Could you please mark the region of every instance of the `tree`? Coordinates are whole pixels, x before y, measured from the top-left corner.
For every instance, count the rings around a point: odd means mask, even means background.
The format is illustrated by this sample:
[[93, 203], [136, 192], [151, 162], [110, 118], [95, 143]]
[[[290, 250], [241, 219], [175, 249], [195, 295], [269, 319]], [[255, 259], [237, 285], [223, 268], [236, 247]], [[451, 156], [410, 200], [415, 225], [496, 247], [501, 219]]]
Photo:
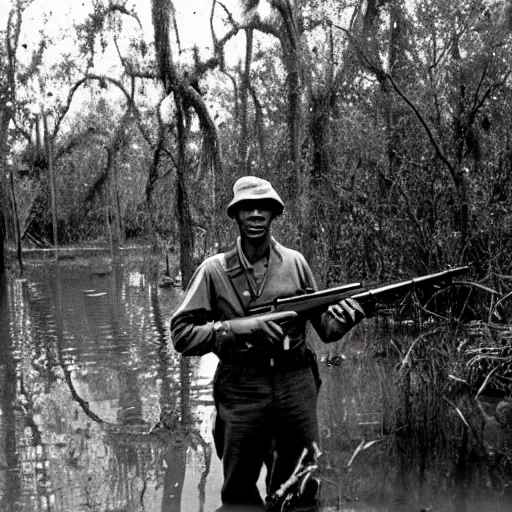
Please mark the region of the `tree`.
[[6, 27], [0, 31], [0, 35], [2, 42], [0, 46], [0, 169], [2, 173], [0, 181], [0, 272], [4, 272], [4, 246], [7, 228], [6, 221], [9, 216], [7, 209], [9, 202], [8, 186], [6, 181], [9, 146], [9, 138], [14, 121], [17, 102], [16, 89], [16, 76], [18, 69], [18, 65], [16, 53], [18, 49], [22, 22], [22, 15], [29, 2], [18, 0], [10, 8], [7, 19]]
[[[153, 22], [147, 28], [133, 9], [123, 2], [93, 1], [85, 18], [76, 18], [66, 27], [70, 51], [50, 64], [48, 48], [55, 42], [46, 36], [14, 74], [16, 93], [11, 128], [15, 161], [23, 163], [13, 176], [20, 203], [20, 218], [28, 241], [50, 244], [53, 237], [47, 204], [48, 160], [44, 148], [43, 112], [52, 113], [48, 121], [54, 155], [59, 204], [57, 221], [60, 243], [106, 238], [108, 217], [119, 244], [125, 236], [150, 234], [155, 248], [163, 236], [167, 245], [180, 247], [184, 285], [198, 262], [216, 242], [227, 242], [229, 228], [220, 221], [221, 208], [229, 200], [231, 185], [241, 173], [255, 173], [272, 180], [287, 202], [283, 223], [275, 223], [277, 237], [305, 252], [323, 283], [355, 277], [387, 279], [404, 272], [419, 273], [464, 260], [485, 259], [485, 268], [507, 268], [506, 259], [512, 177], [508, 125], [510, 50], [509, 12], [502, 4], [463, 0], [448, 4], [439, 0], [417, 0], [407, 5], [394, 0], [372, 0], [358, 3], [309, 0], [254, 0], [241, 2], [233, 12], [220, 0], [208, 4], [211, 35], [210, 48], [183, 48], [179, 15], [170, 1], [156, 0], [151, 4]], [[12, 1], [11, 44], [15, 41], [16, 12], [27, 4]], [[227, 49], [235, 35], [243, 45], [234, 59]], [[3, 215], [12, 234], [12, 213], [4, 209]], [[6, 84], [8, 66], [2, 67], [2, 84]], [[78, 108], [80, 96], [89, 98]]]

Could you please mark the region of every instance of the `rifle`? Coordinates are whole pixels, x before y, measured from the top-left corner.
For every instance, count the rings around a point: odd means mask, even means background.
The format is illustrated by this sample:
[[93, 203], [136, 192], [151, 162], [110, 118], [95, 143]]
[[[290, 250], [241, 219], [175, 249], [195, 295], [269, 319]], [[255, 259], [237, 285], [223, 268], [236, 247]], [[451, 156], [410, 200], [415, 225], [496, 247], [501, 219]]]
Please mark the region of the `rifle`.
[[249, 315], [260, 315], [280, 312], [293, 311], [300, 315], [308, 315], [349, 298], [354, 299], [364, 307], [366, 306], [372, 308], [379, 302], [391, 302], [403, 296], [414, 289], [423, 289], [429, 287], [447, 287], [453, 283], [453, 279], [469, 270], [470, 266], [464, 266], [414, 278], [408, 280], [373, 288], [367, 288], [358, 282], [316, 292], [285, 298], [279, 298], [270, 303], [253, 308], [249, 310]]

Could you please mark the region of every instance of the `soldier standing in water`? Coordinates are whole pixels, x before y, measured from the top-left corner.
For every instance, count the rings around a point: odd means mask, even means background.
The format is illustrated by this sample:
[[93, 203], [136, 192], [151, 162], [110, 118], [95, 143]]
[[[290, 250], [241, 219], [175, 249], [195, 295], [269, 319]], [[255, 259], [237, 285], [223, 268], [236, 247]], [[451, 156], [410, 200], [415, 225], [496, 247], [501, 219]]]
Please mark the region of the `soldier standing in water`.
[[[208, 258], [197, 269], [188, 286], [183, 302], [171, 319], [171, 335], [175, 349], [186, 356], [199, 356], [213, 351], [220, 359], [214, 379], [214, 399], [217, 412], [214, 436], [217, 453], [223, 462], [224, 480], [221, 495], [224, 511], [234, 507], [263, 507], [263, 501], [256, 486], [263, 464], [267, 466], [267, 495], [272, 495], [292, 473], [304, 448], [316, 447], [319, 439], [317, 420], [317, 395], [320, 383], [315, 354], [306, 339], [306, 321], [292, 312], [279, 314], [287, 321], [285, 328], [275, 321], [247, 316], [247, 309], [270, 303], [277, 298], [293, 296], [318, 290], [315, 279], [303, 255], [278, 243], [271, 235], [271, 222], [284, 211], [283, 202], [268, 180], [246, 175], [235, 182], [233, 189], [233, 198], [227, 209], [228, 216], [238, 222], [239, 236], [230, 250]], [[315, 313], [309, 320], [324, 343], [337, 341], [366, 315], [357, 301], [346, 299]]]

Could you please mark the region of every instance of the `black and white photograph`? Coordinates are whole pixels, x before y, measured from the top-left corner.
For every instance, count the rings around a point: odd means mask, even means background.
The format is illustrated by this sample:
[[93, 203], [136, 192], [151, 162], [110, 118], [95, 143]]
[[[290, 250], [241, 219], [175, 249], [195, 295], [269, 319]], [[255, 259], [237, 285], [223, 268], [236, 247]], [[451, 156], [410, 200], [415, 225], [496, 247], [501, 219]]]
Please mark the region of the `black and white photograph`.
[[2, 0], [0, 7], [0, 512], [510, 512], [512, 506], [512, 0]]

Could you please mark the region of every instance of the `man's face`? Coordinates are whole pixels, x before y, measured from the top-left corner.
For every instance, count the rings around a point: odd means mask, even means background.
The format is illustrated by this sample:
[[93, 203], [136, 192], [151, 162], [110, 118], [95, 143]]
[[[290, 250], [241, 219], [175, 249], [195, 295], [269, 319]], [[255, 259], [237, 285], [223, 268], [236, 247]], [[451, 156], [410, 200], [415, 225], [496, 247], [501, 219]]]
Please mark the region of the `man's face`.
[[240, 204], [236, 218], [239, 226], [241, 237], [253, 242], [261, 241], [265, 240], [269, 233], [270, 229], [270, 225], [274, 217], [274, 212], [271, 202], [263, 200], [257, 200], [253, 201], [245, 201]]

